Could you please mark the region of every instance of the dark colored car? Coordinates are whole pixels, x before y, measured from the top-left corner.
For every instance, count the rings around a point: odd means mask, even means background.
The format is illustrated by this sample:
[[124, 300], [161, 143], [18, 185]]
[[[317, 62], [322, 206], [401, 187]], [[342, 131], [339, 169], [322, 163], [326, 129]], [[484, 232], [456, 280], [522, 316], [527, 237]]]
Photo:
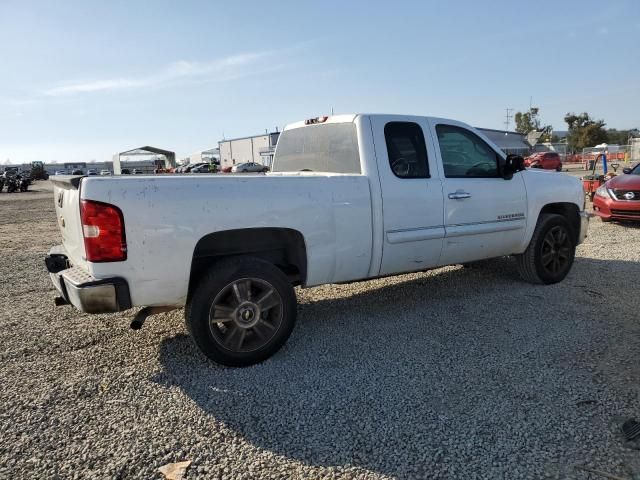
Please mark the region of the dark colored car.
[[193, 169], [204, 165], [208, 165], [208, 164], [201, 162], [199, 163], [191, 164], [187, 165], [184, 169], [184, 173], [188, 173], [192, 171]]
[[525, 167], [546, 169], [560, 171], [562, 170], [562, 163], [559, 154], [556, 152], [536, 152], [525, 159]]
[[205, 165], [196, 166], [189, 171], [192, 173], [211, 173], [211, 169], [209, 164], [205, 164]]
[[640, 163], [633, 168], [625, 168], [622, 175], [615, 176], [597, 189], [593, 201], [594, 213], [598, 215], [605, 222], [613, 219], [626, 220], [640, 220]]

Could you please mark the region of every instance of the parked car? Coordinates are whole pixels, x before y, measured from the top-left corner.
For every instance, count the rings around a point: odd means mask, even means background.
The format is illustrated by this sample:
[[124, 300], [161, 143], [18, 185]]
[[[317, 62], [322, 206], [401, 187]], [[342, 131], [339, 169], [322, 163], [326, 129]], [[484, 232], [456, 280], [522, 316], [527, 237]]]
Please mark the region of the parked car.
[[98, 175], [98, 173], [96, 169], [88, 169], [87, 171], [87, 175], [90, 176], [94, 176]]
[[84, 174], [83, 170], [79, 169], [75, 169], [70, 173], [73, 175], [84, 175]]
[[197, 163], [188, 165], [184, 168], [184, 173], [190, 173], [194, 170], [193, 169], [206, 165], [208, 165], [208, 163], [201, 162]]
[[618, 220], [640, 220], [640, 163], [633, 168], [624, 168], [622, 175], [615, 176], [597, 189], [593, 198], [593, 205], [594, 213], [600, 217], [603, 221]]
[[562, 169], [562, 164], [560, 156], [557, 152], [536, 152], [525, 159], [525, 166], [531, 168], [539, 168], [543, 169], [561, 171]]
[[106, 176], [111, 175], [111, 174], [110, 170], [106, 169], [102, 169], [100, 172], [101, 177], [102, 176]]
[[54, 174], [55, 175], [67, 175], [67, 172], [64, 170], [56, 170]]
[[211, 173], [210, 166], [209, 164], [204, 164], [199, 166], [198, 166], [191, 169], [191, 173]]
[[133, 169], [133, 174], [144, 174], [143, 170], [139, 169]]
[[253, 162], [246, 162], [248, 163], [243, 163], [232, 166], [231, 172], [240, 172], [244, 173], [253, 172], [265, 172], [269, 170], [267, 166]]
[[130, 169], [126, 168], [122, 168], [121, 171], [121, 175], [127, 175], [131, 174], [131, 173]]
[[[562, 281], [572, 267], [576, 246], [586, 237], [588, 222], [581, 180], [567, 175], [551, 175], [524, 167], [522, 157], [506, 156], [484, 134], [461, 122], [437, 118], [395, 115], [343, 115], [306, 120], [287, 126], [280, 135], [273, 165], [274, 174], [260, 177], [232, 175], [155, 176], [141, 180], [116, 176], [102, 181], [88, 177], [59, 177], [53, 180], [56, 217], [63, 232], [62, 245], [53, 248], [45, 261], [59, 295], [57, 303], [67, 302], [87, 313], [107, 313], [148, 306], [137, 313], [131, 326], [138, 329], [149, 315], [185, 306], [186, 324], [197, 345], [212, 360], [227, 365], [244, 366], [263, 361], [282, 347], [293, 329], [296, 316], [295, 285], [305, 287], [380, 277], [511, 255], [523, 280], [547, 285]], [[402, 296], [396, 296], [396, 311], [402, 311]]]
[[223, 167], [221, 170], [222, 173], [230, 173], [232, 170], [232, 166], [225, 166], [227, 167]]

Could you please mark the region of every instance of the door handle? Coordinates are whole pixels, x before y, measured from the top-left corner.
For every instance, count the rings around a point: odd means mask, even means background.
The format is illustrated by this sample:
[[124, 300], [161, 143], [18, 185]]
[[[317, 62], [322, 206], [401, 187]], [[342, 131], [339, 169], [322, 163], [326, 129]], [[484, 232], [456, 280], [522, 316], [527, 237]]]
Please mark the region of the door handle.
[[448, 193], [448, 198], [457, 200], [460, 199], [464, 199], [471, 198], [471, 194], [467, 192], [460, 190], [457, 191], [452, 193]]

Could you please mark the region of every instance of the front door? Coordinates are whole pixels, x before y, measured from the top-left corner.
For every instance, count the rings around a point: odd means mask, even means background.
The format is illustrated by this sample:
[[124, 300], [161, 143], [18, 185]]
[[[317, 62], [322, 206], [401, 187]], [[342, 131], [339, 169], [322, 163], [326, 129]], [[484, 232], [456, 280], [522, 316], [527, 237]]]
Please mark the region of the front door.
[[430, 120], [443, 170], [442, 180], [446, 229], [441, 264], [454, 264], [512, 254], [516, 252], [523, 240], [526, 226], [526, 192], [521, 172], [514, 174], [513, 178], [506, 180], [500, 175], [498, 163], [501, 155], [487, 141], [463, 124], [451, 121]]
[[373, 116], [372, 124], [376, 156], [382, 192], [384, 241], [380, 275], [421, 270], [437, 266], [440, 260], [444, 234], [443, 217], [443, 200], [440, 180], [437, 171], [433, 143], [425, 140], [425, 130], [428, 135], [428, 125], [426, 119], [417, 119], [414, 123], [401, 118], [394, 122], [393, 117], [379, 117]]

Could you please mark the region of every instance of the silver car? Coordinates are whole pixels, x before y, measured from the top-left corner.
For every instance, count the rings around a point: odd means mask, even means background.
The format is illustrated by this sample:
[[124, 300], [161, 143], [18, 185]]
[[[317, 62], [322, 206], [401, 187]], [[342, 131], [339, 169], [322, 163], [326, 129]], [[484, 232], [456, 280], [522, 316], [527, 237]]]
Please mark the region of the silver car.
[[232, 166], [231, 172], [262, 172], [266, 172], [270, 170], [267, 166], [253, 162], [246, 162], [248, 163], [243, 163]]

